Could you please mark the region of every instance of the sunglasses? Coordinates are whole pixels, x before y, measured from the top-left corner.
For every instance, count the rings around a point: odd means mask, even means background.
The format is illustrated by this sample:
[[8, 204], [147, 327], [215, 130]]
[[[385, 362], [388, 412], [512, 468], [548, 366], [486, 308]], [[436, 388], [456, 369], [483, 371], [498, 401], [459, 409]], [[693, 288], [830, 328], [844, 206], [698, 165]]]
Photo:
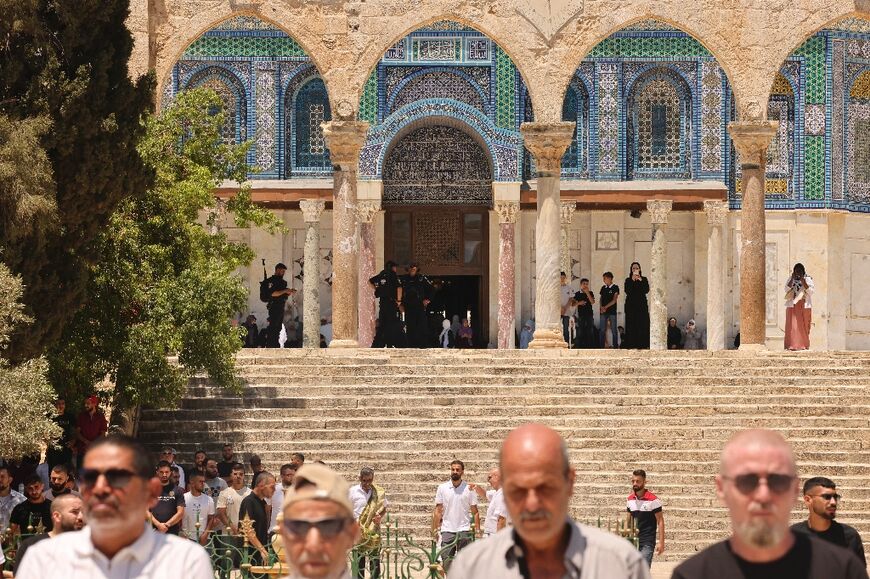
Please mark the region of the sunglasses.
[[809, 495], [813, 497], [818, 497], [822, 498], [825, 502], [829, 502], [832, 500], [839, 502], [841, 499], [841, 495], [834, 493], [825, 493], [817, 495]]
[[312, 528], [316, 528], [323, 538], [328, 539], [335, 537], [344, 529], [349, 520], [346, 518], [330, 518], [312, 521], [300, 519], [285, 519], [283, 522], [284, 527], [290, 535], [297, 537], [305, 537]]
[[140, 476], [129, 470], [116, 468], [112, 468], [104, 470], [82, 468], [79, 472], [79, 479], [81, 487], [92, 488], [95, 486], [101, 475], [105, 477], [107, 485], [114, 489], [120, 489], [125, 487], [130, 483], [133, 478]]
[[767, 474], [764, 478], [754, 473], [750, 473], [731, 477], [721, 477], [725, 480], [729, 480], [733, 481], [738, 491], [745, 495], [749, 495], [759, 487], [761, 481], [765, 480], [769, 490], [775, 494], [782, 494], [791, 490], [792, 484], [796, 477], [793, 475], [774, 473]]

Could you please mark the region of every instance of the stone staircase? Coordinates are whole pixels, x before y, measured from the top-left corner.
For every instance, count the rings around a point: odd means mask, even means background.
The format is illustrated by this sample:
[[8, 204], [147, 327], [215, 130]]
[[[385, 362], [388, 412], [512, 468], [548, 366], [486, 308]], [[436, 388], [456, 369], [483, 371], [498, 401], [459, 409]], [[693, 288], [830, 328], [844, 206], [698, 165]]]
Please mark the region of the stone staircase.
[[[870, 353], [838, 352], [699, 352], [426, 350], [355, 350], [351, 351], [246, 350], [237, 358], [240, 373], [248, 383], [241, 396], [232, 395], [201, 378], [193, 379], [179, 409], [142, 411], [138, 434], [154, 450], [166, 443], [178, 448], [180, 463], [191, 463], [194, 450], [201, 447], [217, 458], [223, 441], [232, 441], [244, 459], [256, 451], [273, 473], [295, 450], [305, 453], [307, 460], [322, 460], [354, 481], [361, 466], [373, 466], [377, 482], [387, 489], [392, 512], [414, 535], [428, 534], [436, 486], [448, 478], [450, 460], [458, 458], [466, 463], [466, 480], [483, 483], [487, 469], [496, 464], [500, 441], [512, 427], [531, 420], [546, 423], [564, 434], [578, 476], [572, 508], [574, 517], [597, 525], [623, 517], [631, 470], [644, 467], [648, 474], [648, 487], [664, 501], [667, 544], [666, 559], [677, 562], [729, 534], [728, 516], [716, 499], [713, 480], [723, 442], [736, 429], [758, 426], [780, 429], [796, 449], [801, 477], [824, 475], [834, 479], [845, 498], [838, 519], [857, 527], [865, 539], [870, 539], [870, 498], [865, 491], [870, 461]], [[802, 505], [795, 505], [795, 521], [805, 516]]]

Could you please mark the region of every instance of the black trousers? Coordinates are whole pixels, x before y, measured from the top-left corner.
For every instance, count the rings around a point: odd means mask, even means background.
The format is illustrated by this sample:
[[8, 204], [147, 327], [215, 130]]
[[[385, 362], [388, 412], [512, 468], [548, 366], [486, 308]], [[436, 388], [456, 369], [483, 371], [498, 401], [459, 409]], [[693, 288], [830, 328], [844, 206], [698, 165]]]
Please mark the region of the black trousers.
[[372, 348], [391, 347], [404, 347], [406, 342], [405, 337], [398, 314], [398, 308], [394, 300], [386, 298], [381, 298], [379, 304], [378, 328], [372, 344]]
[[276, 348], [280, 347], [279, 342], [280, 333], [283, 322], [284, 308], [284, 302], [277, 304], [270, 303], [267, 308], [270, 320], [267, 329], [267, 337], [265, 346], [268, 348]]
[[408, 347], [415, 348], [425, 348], [429, 346], [428, 333], [428, 328], [425, 311], [421, 302], [419, 305], [405, 304], [405, 320], [406, 326]]
[[366, 563], [368, 560], [369, 574], [370, 579], [379, 579], [381, 575], [381, 567], [380, 554], [378, 553], [364, 552], [366, 553], [359, 553], [357, 557], [358, 570], [357, 573], [357, 579], [364, 579], [366, 567]]

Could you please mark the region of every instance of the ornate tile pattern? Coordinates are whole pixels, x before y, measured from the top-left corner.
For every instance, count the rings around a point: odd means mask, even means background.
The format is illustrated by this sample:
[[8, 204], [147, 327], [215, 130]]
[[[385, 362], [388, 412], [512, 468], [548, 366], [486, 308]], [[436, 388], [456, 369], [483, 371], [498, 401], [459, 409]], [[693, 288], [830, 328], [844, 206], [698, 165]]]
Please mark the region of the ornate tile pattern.
[[378, 88], [377, 77], [377, 71], [373, 71], [365, 84], [359, 108], [359, 118], [373, 124], [377, 122], [377, 108], [378, 104], [377, 93]]
[[277, 157], [276, 121], [277, 117], [277, 94], [275, 86], [276, 71], [274, 62], [256, 62], [256, 88], [255, 92], [256, 112], [255, 122], [256, 130], [256, 165], [259, 171], [272, 175], [275, 174]]
[[702, 61], [701, 66], [701, 117], [700, 154], [701, 170], [705, 172], [717, 173], [724, 173], [723, 166], [724, 123], [722, 119], [723, 113], [723, 75], [721, 69], [715, 61]]
[[400, 88], [395, 97], [391, 98], [388, 107], [389, 114], [406, 105], [425, 98], [436, 98], [453, 99], [470, 105], [485, 113], [486, 111], [485, 96], [480, 88], [475, 86], [465, 78], [452, 71], [435, 71], [433, 72], [416, 75]]
[[810, 104], [805, 106], [805, 134], [812, 136], [824, 136], [825, 132], [825, 120], [826, 108], [824, 105]]
[[495, 90], [496, 94], [495, 101], [496, 108], [495, 125], [500, 128], [507, 129], [516, 129], [516, 111], [517, 73], [516, 68], [507, 54], [496, 45], [495, 50], [495, 69], [496, 81]]
[[616, 63], [600, 63], [598, 67], [598, 137], [599, 141], [598, 166], [598, 172], [603, 176], [619, 176], [620, 138], [620, 107], [621, 95], [619, 81], [620, 65]]
[[831, 108], [832, 180], [832, 198], [836, 200], [842, 200], [844, 196], [844, 157], [845, 145], [844, 141], [845, 113], [845, 82], [844, 78], [845, 60], [845, 41], [835, 39], [832, 43], [832, 104]]
[[867, 151], [870, 146], [870, 101], [851, 101], [848, 108], [847, 155], [847, 188], [850, 200], [854, 203], [870, 203], [870, 175], [867, 175], [867, 167], [862, 167], [861, 161], [868, 158]]

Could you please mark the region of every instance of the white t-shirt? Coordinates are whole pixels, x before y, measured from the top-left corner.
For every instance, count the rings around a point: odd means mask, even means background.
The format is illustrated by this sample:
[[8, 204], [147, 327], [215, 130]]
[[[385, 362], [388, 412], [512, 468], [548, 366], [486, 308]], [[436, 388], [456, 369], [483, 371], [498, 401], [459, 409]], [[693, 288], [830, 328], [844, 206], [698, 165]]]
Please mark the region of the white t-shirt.
[[[199, 541], [199, 537], [205, 530], [208, 523], [208, 517], [215, 514], [215, 503], [209, 496], [203, 493], [196, 497], [194, 497], [191, 491], [184, 494], [185, 504], [185, 509], [182, 524], [182, 535], [194, 541]], [[198, 533], [196, 526], [197, 520], [200, 525]]]
[[82, 530], [63, 533], [55, 537], [38, 542], [28, 549], [16, 574], [16, 579], [141, 579], [159, 577], [183, 577], [187, 579], [213, 579], [213, 572], [210, 560], [204, 548], [196, 543], [168, 534], [157, 533], [148, 526], [143, 526], [143, 532], [135, 542], [123, 548], [110, 560], [93, 546], [89, 526]]
[[213, 479], [206, 479], [205, 481], [206, 485], [202, 493], [209, 495], [213, 500], [216, 507], [218, 497], [222, 491], [229, 487], [224, 479], [220, 477], [217, 477]]
[[275, 490], [271, 499], [267, 499], [267, 503], [271, 504], [271, 516], [269, 529], [277, 531], [276, 527], [277, 525], [277, 516], [282, 511], [284, 498], [286, 490], [280, 482], [276, 485]]
[[[251, 493], [251, 488], [244, 486], [240, 491], [236, 491], [233, 487], [229, 487], [223, 490], [218, 497], [216, 505], [217, 509], [226, 508], [227, 517], [232, 525], [237, 526], [239, 521], [239, 513], [242, 500]], [[221, 530], [225, 527], [220, 523], [214, 530]]]
[[486, 516], [484, 520], [483, 531], [488, 534], [493, 534], [497, 532], [497, 524], [500, 516], [508, 517], [502, 489], [497, 490], [499, 491], [494, 491], [490, 498]]
[[454, 486], [452, 481], [448, 481], [439, 485], [436, 494], [435, 501], [436, 505], [443, 505], [443, 511], [441, 531], [452, 533], [471, 530], [471, 512], [470, 507], [478, 504], [477, 494], [469, 488], [467, 483], [463, 480], [458, 486]]

